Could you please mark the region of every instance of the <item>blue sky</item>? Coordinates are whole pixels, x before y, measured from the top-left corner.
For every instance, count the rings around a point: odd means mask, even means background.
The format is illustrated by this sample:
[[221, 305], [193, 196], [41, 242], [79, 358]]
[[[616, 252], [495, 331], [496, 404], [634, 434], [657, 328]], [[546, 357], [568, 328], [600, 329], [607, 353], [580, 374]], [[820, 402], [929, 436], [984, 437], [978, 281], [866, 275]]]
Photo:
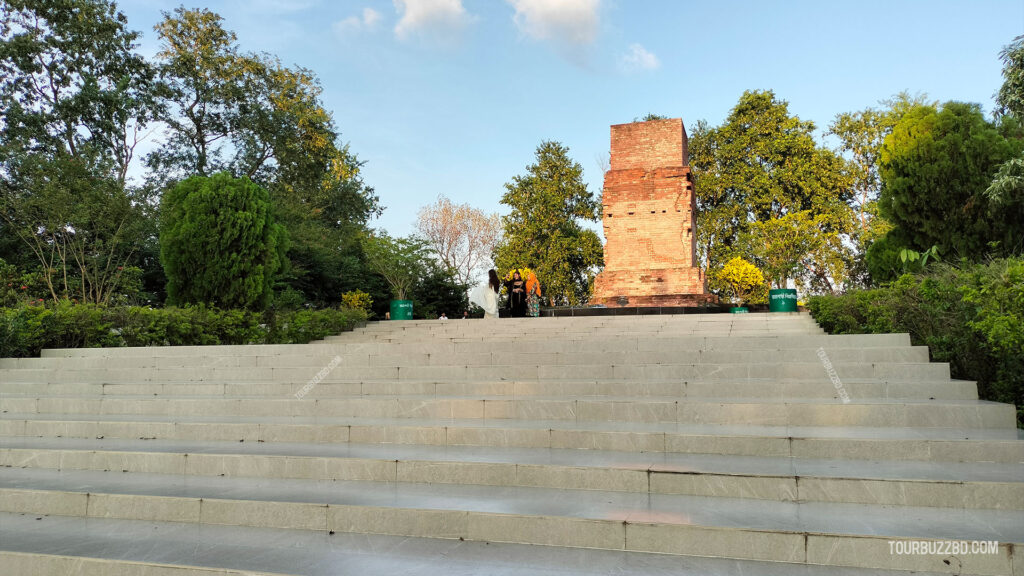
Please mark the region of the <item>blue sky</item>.
[[[601, 161], [608, 156], [610, 124], [628, 122], [649, 112], [681, 118], [690, 127], [699, 119], [720, 124], [745, 89], [770, 89], [790, 103], [790, 112], [824, 129], [837, 113], [865, 109], [903, 90], [937, 99], [977, 102], [989, 113], [1001, 79], [998, 50], [1024, 31], [1024, 1], [840, 1], [478, 0], [226, 0], [201, 4], [224, 17], [224, 25], [237, 33], [242, 50], [274, 53], [286, 64], [310, 68], [322, 79], [324, 105], [332, 112], [342, 137], [365, 164], [363, 178], [376, 189], [387, 211], [371, 225], [401, 236], [413, 230], [417, 210], [441, 194], [492, 212], [505, 212], [499, 202], [505, 182], [524, 172], [541, 140], [560, 140], [583, 167], [591, 191], [601, 189]], [[159, 45], [152, 27], [180, 2], [129, 0], [119, 3], [132, 28], [143, 32], [141, 52], [152, 56]]]

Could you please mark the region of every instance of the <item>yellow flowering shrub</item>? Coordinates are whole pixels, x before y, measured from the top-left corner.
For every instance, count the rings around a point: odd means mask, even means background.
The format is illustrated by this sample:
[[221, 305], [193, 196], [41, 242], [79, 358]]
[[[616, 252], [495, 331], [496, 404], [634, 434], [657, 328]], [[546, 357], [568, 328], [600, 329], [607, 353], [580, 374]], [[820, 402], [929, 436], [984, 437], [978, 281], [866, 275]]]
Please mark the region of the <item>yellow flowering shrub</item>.
[[725, 264], [717, 273], [718, 280], [727, 287], [729, 294], [735, 298], [738, 304], [742, 304], [756, 288], [764, 284], [765, 280], [761, 271], [755, 266], [741, 257], [734, 257]]

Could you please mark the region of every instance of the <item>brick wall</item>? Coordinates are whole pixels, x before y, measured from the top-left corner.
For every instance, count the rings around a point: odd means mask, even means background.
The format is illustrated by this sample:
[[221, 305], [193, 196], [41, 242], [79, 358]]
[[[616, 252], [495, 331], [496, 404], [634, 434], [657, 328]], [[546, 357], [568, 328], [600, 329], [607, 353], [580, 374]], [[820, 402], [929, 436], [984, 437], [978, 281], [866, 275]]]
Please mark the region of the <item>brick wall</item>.
[[610, 171], [634, 169], [650, 170], [656, 168], [688, 166], [687, 137], [682, 120], [678, 118], [616, 125], [611, 125], [611, 156]]
[[695, 265], [695, 204], [691, 174], [687, 161], [687, 138], [681, 118], [616, 125], [611, 126], [611, 146], [610, 169], [605, 176], [603, 196], [603, 223], [605, 238], [605, 268], [595, 281], [595, 292], [591, 302], [615, 306], [630, 302], [634, 305], [679, 305], [709, 300], [702, 272]]

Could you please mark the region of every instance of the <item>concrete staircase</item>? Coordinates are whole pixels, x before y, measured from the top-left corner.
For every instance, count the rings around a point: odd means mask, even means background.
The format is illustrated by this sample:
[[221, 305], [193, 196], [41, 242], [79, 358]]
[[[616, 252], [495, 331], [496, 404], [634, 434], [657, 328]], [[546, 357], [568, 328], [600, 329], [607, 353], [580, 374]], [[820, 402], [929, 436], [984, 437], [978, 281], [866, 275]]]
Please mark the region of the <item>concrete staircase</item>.
[[[0, 574], [84, 574], [751, 574], [1024, 574], [1024, 441], [1018, 439], [1013, 406], [978, 401], [975, 383], [951, 380], [946, 364], [929, 363], [927, 349], [911, 346], [907, 335], [829, 336], [803, 314], [702, 315], [385, 322], [306, 345], [47, 350], [40, 359], [0, 359]], [[921, 540], [941, 548], [928, 554], [895, 554]], [[988, 554], [969, 541], [997, 541]]]

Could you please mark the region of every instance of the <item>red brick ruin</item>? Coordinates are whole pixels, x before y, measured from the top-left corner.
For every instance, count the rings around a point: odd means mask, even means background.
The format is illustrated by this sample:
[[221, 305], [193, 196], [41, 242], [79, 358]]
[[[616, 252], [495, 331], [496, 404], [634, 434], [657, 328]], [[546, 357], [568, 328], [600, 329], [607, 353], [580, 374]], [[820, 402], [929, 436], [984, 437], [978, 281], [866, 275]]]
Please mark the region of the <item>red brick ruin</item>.
[[716, 297], [708, 293], [704, 274], [696, 264], [695, 200], [693, 194], [693, 181], [687, 159], [687, 137], [682, 120], [678, 118], [616, 125], [611, 126], [610, 170], [605, 174], [603, 196], [603, 226], [606, 242], [604, 250], [605, 268], [596, 278], [594, 293], [589, 303], [612, 307], [691, 306], [717, 301]]

